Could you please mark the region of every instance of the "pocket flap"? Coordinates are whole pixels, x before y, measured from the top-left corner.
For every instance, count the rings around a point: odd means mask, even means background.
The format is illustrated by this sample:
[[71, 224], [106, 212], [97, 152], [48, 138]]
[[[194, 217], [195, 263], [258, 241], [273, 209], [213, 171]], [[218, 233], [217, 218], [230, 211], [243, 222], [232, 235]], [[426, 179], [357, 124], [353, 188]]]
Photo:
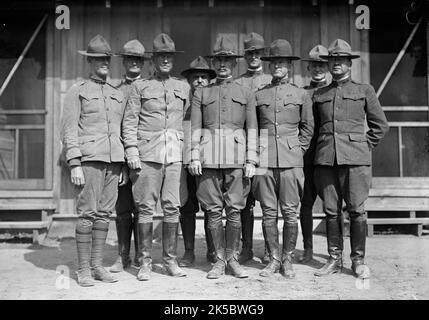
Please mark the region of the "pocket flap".
[[83, 136], [79, 137], [79, 142], [80, 144], [84, 144], [90, 142], [95, 142], [96, 140], [97, 139], [93, 136]]
[[89, 91], [90, 92], [81, 92], [80, 95], [83, 99], [88, 100], [88, 101], [94, 99], [98, 99], [100, 98], [98, 93], [97, 92], [93, 92]]
[[245, 105], [247, 101], [246, 100], [244, 97], [240, 96], [232, 96], [231, 100], [232, 99], [235, 102], [239, 103], [243, 105]]
[[245, 136], [244, 138], [243, 134], [234, 133], [234, 139], [237, 143], [244, 144], [245, 144], [246, 140], [245, 142]]
[[177, 89], [174, 89], [174, 95], [179, 98], [183, 100], [184, 100], [188, 99], [187, 95], [182, 91]]
[[344, 99], [358, 100], [363, 99], [367, 96], [363, 93], [344, 93], [343, 96]]
[[176, 131], [176, 136], [178, 140], [182, 140], [183, 142], [184, 138], [184, 133], [181, 131]]
[[365, 135], [363, 134], [349, 134], [349, 137], [350, 141], [354, 141], [361, 142], [367, 141], [367, 139]]
[[111, 98], [119, 102], [120, 103], [122, 103], [124, 98], [123, 94], [120, 92], [116, 92], [111, 94]]
[[288, 137], [287, 140], [288, 144], [291, 149], [296, 146], [301, 146], [300, 142], [298, 138], [299, 137]]
[[257, 100], [257, 105], [260, 106], [269, 106], [271, 103], [272, 102], [268, 99], [260, 99], [262, 100]]

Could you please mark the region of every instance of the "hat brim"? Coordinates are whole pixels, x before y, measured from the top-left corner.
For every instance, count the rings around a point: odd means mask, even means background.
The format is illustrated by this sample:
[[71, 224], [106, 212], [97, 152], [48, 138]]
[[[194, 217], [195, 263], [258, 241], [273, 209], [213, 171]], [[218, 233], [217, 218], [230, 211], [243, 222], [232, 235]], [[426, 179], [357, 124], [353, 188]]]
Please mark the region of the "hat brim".
[[142, 58], [146, 60], [150, 59], [150, 56], [143, 54], [143, 55], [135, 53], [134, 55], [134, 53], [130, 53], [120, 52], [121, 53], [116, 53], [115, 56], [119, 56], [124, 57], [128, 56], [133, 57]]
[[354, 54], [335, 54], [333, 55], [320, 55], [321, 58], [326, 59], [340, 57], [347, 57], [351, 59], [361, 58], [360, 57], [360, 55]]
[[264, 56], [266, 57], [261, 57], [261, 60], [266, 61], [270, 61], [276, 59], [283, 59], [296, 60], [300, 60], [301, 58], [297, 56]]
[[259, 51], [264, 50], [267, 48], [265, 47], [249, 47], [251, 48], [244, 49], [244, 52]]
[[145, 53], [158, 54], [163, 54], [167, 53], [168, 55], [168, 53], [173, 54], [184, 53], [184, 51], [148, 51]]
[[85, 56], [96, 57], [109, 57], [116, 56], [112, 53], [89, 53], [86, 51], [82, 50], [78, 50], [78, 53]]
[[217, 76], [215, 71], [211, 69], [206, 69], [194, 68], [191, 68], [187, 69], [182, 72], [181, 73], [182, 76], [186, 78], [193, 72], [203, 72], [208, 74], [211, 79], [213, 79]]
[[216, 54], [214, 55], [207, 55], [203, 57], [207, 58], [224, 57], [237, 58], [241, 58], [245, 57], [242, 55], [238, 55], [224, 54]]
[[301, 61], [308, 62], [319, 62], [326, 63], [329, 61], [326, 59], [319, 59], [309, 58], [307, 59], [301, 59]]

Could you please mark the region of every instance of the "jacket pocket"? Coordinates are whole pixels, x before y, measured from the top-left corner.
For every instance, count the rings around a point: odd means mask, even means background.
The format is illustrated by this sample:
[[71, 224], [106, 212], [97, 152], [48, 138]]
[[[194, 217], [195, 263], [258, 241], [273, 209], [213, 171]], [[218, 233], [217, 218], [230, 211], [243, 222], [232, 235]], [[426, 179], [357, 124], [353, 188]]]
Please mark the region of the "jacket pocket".
[[299, 141], [298, 137], [287, 137], [287, 142], [290, 149], [292, 149], [296, 147], [301, 147], [300, 141]]
[[189, 98], [183, 91], [176, 89], [174, 89], [174, 95], [178, 98], [179, 98], [183, 100], [185, 100]]
[[366, 142], [367, 140], [366, 136], [363, 134], [349, 134], [349, 139], [350, 141], [359, 142]]
[[82, 106], [81, 104], [82, 109], [82, 113], [87, 114], [92, 113], [96, 113], [100, 111], [100, 108], [101, 100], [98, 94], [96, 93], [90, 92], [86, 92], [88, 93], [82, 93], [80, 94], [81, 100]]

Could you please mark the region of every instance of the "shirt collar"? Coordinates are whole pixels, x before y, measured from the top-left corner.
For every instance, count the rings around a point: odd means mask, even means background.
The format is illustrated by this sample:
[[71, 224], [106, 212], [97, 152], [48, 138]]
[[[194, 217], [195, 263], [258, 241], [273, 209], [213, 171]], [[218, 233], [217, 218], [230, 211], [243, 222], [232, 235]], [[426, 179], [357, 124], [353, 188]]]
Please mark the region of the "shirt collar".
[[167, 76], [162, 76], [158, 73], [155, 73], [154, 76], [154, 78], [158, 80], [163, 81], [170, 79], [170, 78], [171, 77], [169, 73]]
[[228, 84], [232, 82], [233, 82], [233, 78], [234, 77], [230, 76], [227, 78], [221, 78], [217, 77], [216, 79], [216, 83], [219, 84]]
[[263, 69], [261, 65], [259, 68], [255, 69], [249, 69], [248, 67], [247, 71], [247, 74], [251, 76], [259, 75], [263, 73]]
[[276, 85], [285, 84], [289, 83], [289, 81], [288, 77], [280, 78], [282, 79], [276, 78], [273, 77], [271, 83], [272, 85]]
[[311, 87], [309, 88], [317, 88], [321, 87], [326, 86], [327, 82], [327, 81], [328, 80], [324, 79], [320, 81], [315, 81], [312, 79], [309, 86]]
[[98, 84], [106, 84], [106, 79], [103, 79], [94, 74], [91, 74], [89, 78], [94, 82]]
[[132, 78], [127, 76], [126, 75], [124, 80], [126, 84], [130, 84], [134, 82], [136, 80], [140, 79], [141, 77], [141, 75], [137, 75], [139, 76]]
[[338, 80], [333, 79], [332, 84], [333, 82], [334, 86], [343, 86], [350, 82], [351, 81], [351, 77], [350, 74], [345, 77]]

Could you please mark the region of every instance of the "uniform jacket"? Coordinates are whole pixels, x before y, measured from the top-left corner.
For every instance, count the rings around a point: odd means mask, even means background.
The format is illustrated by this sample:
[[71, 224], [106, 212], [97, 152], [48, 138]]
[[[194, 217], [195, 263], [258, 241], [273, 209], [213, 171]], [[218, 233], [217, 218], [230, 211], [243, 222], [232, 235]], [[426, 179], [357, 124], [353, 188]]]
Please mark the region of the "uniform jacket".
[[192, 101], [191, 118], [192, 135], [191, 154], [192, 160], [200, 160], [204, 168], [240, 168], [247, 162], [257, 164], [256, 146], [257, 142], [257, 121], [255, 109], [255, 96], [251, 90], [238, 84], [232, 78], [222, 81], [218, 81], [203, 88], [196, 90]]
[[237, 83], [250, 89], [254, 92], [262, 88], [266, 85], [271, 83], [272, 77], [273, 76], [263, 73], [262, 67], [261, 70], [253, 72], [248, 70], [247, 72], [239, 76], [236, 80]]
[[271, 84], [256, 92], [257, 113], [260, 132], [260, 166], [274, 168], [303, 167], [303, 157], [305, 152], [308, 148], [313, 134], [314, 124], [311, 99], [305, 90], [288, 83], [286, 79], [279, 82]]
[[189, 106], [189, 93], [190, 87], [188, 83], [173, 77], [170, 77], [163, 81], [159, 76], [154, 77], [142, 80], [137, 80], [132, 84], [129, 95], [122, 124], [122, 134], [127, 158], [135, 156], [139, 156], [142, 161], [146, 161], [158, 163], [173, 163], [182, 161], [183, 136], [183, 128], [182, 124], [184, 114]]
[[[313, 103], [314, 128], [314, 132], [309, 148], [305, 154], [304, 157], [304, 166], [313, 166], [315, 151], [319, 129], [318, 128], [318, 116]], [[326, 78], [325, 81], [318, 82], [312, 81], [311, 81], [309, 85], [305, 86], [304, 88], [308, 93], [310, 97], [312, 97], [315, 91], [322, 87], [325, 87], [327, 84]]]
[[[339, 165], [371, 165], [371, 151], [380, 141], [388, 131], [389, 127], [384, 113], [377, 98], [374, 90], [372, 86], [367, 84], [359, 84], [349, 79], [339, 82], [334, 81], [329, 85], [316, 91], [313, 96], [314, 106], [319, 118], [319, 132], [317, 142], [314, 165], [326, 165], [333, 166], [336, 160]], [[367, 123], [369, 129], [366, 133], [365, 122]]]
[[124, 151], [120, 136], [121, 121], [123, 116], [125, 101], [124, 94], [109, 83], [103, 82], [93, 77], [91, 79], [82, 81], [72, 86], [65, 96], [62, 123], [62, 139], [64, 146], [65, 156], [70, 165], [80, 165], [80, 161], [124, 162]]

